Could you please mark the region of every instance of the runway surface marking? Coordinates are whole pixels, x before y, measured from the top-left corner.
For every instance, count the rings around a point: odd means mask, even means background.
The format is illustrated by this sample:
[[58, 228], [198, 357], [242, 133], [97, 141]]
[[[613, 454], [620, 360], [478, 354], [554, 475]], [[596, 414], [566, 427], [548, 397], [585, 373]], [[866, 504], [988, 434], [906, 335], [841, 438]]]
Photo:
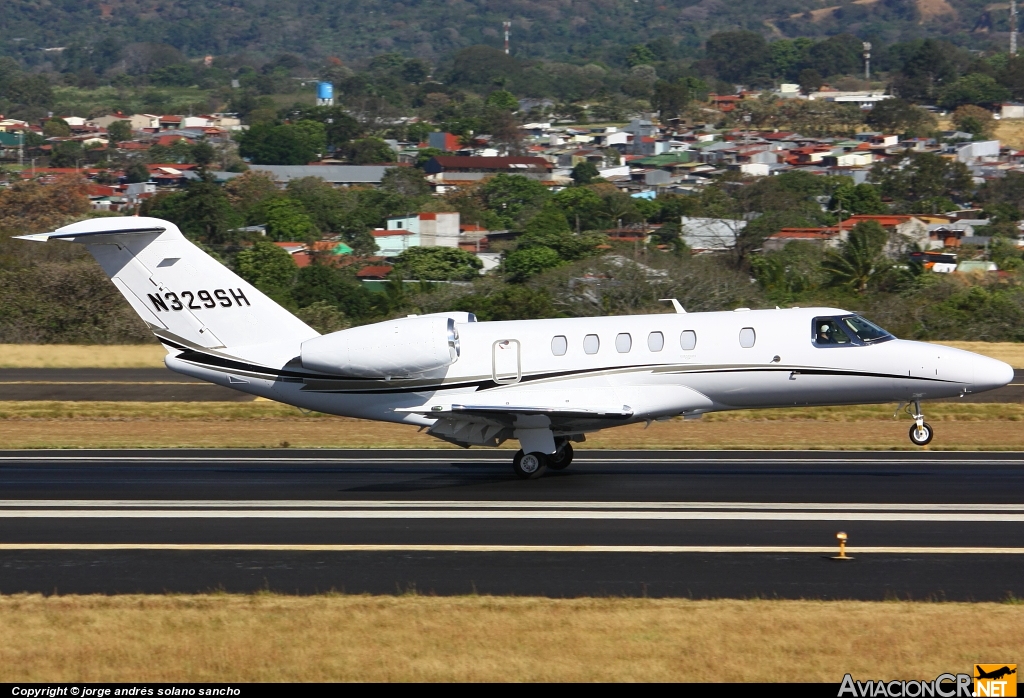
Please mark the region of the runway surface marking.
[[[154, 463], [170, 465], [179, 464], [238, 463], [288, 464], [297, 463], [378, 465], [383, 464], [472, 464], [476, 463], [507, 464], [514, 452], [428, 456], [418, 455], [409, 457], [368, 455], [350, 456], [289, 457], [283, 456], [187, 456], [33, 455], [1, 455], [0, 462], [106, 463]], [[993, 451], [989, 457], [966, 458], [929, 457], [891, 458], [877, 458], [870, 452], [865, 451], [861, 457], [830, 457], [826, 460], [812, 457], [787, 457], [785, 451], [752, 454], [746, 457], [724, 458], [680, 455], [671, 457], [616, 456], [602, 457], [592, 456], [576, 457], [573, 464], [611, 464], [622, 465], [645, 464], [748, 464], [765, 463], [833, 465], [839, 464], [912, 465], [1020, 465], [1021, 458], [1008, 458], [1004, 456], [1022, 456], [1024, 452]]]
[[936, 522], [1024, 522], [1024, 505], [1008, 504], [983, 505], [979, 504], [771, 503], [674, 502], [608, 502], [424, 501], [334, 501], [320, 502], [293, 500], [282, 502], [248, 501], [212, 502], [188, 500], [178, 502], [117, 500], [3, 500], [0, 504], [0, 519], [328, 519], [539, 520], [628, 520], [843, 521]]
[[[522, 553], [680, 553], [728, 554], [743, 553], [772, 554], [836, 554], [836, 546], [701, 546], [615, 545], [498, 545], [394, 544], [201, 544], [109, 543], [16, 543], [12, 544], [0, 544], [0, 551], [193, 551], [230, 552], [437, 552]], [[874, 546], [856, 547], [847, 546], [847, 555], [880, 554], [927, 555], [942, 554], [965, 555], [1024, 555], [1024, 548], [970, 547], [919, 547]]]
[[851, 511], [970, 512], [1024, 512], [1024, 504], [918, 503], [876, 503], [760, 502], [744, 502], [576, 501], [428, 500], [149, 500], [51, 499], [47, 500], [9, 499], [0, 501], [0, 508], [37, 508], [60, 509], [93, 508], [216, 509], [429, 509], [437, 508], [457, 509], [630, 510], [634, 509], [655, 510], [769, 510], [774, 511], [797, 510]]

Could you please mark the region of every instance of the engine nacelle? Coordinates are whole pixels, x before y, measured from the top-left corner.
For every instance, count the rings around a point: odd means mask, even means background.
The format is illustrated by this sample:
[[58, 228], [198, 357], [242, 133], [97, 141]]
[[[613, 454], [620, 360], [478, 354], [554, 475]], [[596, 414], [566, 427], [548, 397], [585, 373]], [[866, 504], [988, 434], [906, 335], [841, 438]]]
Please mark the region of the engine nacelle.
[[446, 367], [458, 360], [460, 349], [456, 320], [475, 321], [475, 316], [467, 313], [444, 313], [402, 318], [344, 330], [307, 340], [301, 344], [301, 362], [304, 368], [330, 374], [367, 378], [413, 377]]

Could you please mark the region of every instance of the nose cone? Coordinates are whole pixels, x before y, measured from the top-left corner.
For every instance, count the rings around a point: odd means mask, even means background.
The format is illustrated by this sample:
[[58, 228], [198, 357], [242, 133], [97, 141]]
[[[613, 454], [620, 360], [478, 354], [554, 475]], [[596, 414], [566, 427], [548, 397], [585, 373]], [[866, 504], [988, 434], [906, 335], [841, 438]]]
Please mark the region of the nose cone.
[[973, 361], [974, 373], [974, 381], [972, 387], [972, 392], [977, 393], [999, 388], [1008, 384], [1014, 379], [1014, 370], [1009, 364], [987, 357], [976, 355]]

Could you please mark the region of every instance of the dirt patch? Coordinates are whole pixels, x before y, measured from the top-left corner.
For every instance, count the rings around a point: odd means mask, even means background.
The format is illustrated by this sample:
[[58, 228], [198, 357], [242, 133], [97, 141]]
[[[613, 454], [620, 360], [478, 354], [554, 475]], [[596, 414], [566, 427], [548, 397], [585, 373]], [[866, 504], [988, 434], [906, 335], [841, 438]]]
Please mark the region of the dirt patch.
[[969, 673], [975, 660], [1013, 661], [1024, 643], [1024, 606], [1007, 604], [619, 599], [555, 599], [493, 597], [347, 596], [289, 597], [263, 595], [66, 597], [0, 596], [0, 682], [132, 681], [652, 681], [737, 682], [782, 681], [839, 683], [847, 671], [858, 679], [933, 679], [942, 672]]
[[926, 22], [940, 16], [951, 14], [955, 16], [957, 12], [947, 0], [916, 0], [917, 8], [921, 18], [921, 22]]

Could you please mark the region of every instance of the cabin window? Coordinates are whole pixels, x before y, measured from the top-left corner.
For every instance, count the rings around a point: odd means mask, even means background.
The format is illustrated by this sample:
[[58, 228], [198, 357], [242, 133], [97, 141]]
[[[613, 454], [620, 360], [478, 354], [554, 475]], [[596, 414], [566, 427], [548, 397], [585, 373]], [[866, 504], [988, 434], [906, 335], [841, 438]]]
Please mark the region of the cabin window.
[[628, 353], [631, 348], [631, 336], [627, 333], [621, 333], [616, 336], [615, 345], [617, 352], [622, 353]]
[[742, 348], [751, 348], [755, 345], [756, 338], [755, 329], [747, 327], [740, 330], [739, 337], [739, 343]]
[[599, 337], [595, 334], [589, 334], [585, 336], [583, 344], [585, 353], [592, 355], [598, 353], [600, 346], [600, 342]]
[[651, 352], [661, 352], [664, 346], [664, 335], [660, 332], [650, 332], [648, 339], [648, 347]]
[[562, 356], [566, 354], [567, 350], [567, 338], [564, 336], [554, 336], [551, 341], [551, 350], [553, 355], [558, 356]]
[[685, 351], [690, 351], [695, 348], [697, 339], [695, 331], [689, 330], [684, 330], [680, 336], [680, 346]]

